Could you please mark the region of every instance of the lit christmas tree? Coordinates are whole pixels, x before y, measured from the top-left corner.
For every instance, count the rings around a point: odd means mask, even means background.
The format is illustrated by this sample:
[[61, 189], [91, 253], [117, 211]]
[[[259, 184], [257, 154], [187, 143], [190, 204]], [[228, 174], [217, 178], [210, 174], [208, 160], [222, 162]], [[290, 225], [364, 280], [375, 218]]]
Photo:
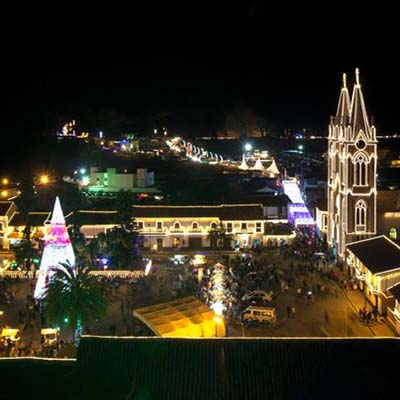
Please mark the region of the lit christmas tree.
[[75, 256], [68, 233], [59, 199], [60, 198], [56, 197], [55, 203], [50, 224], [50, 229], [45, 238], [45, 246], [40, 266], [39, 275], [36, 286], [34, 296], [38, 300], [43, 299], [46, 295], [46, 289], [54, 269], [62, 267], [61, 263], [65, 263], [75, 267]]

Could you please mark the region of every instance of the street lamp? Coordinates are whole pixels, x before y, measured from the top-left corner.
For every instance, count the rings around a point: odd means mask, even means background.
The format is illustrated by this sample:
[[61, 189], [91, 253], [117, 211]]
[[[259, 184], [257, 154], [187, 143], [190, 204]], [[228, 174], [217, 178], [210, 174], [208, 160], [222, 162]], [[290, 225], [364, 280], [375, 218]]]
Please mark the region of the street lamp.
[[2, 184], [4, 185], [8, 185], [9, 184], [9, 180], [7, 178], [3, 178], [2, 180]]
[[50, 183], [49, 182], [49, 177], [46, 175], [42, 175], [40, 178], [40, 183], [45, 185], [46, 184]]
[[248, 152], [250, 152], [252, 149], [252, 144], [250, 143], [246, 143], [244, 146], [244, 150]]
[[302, 151], [304, 147], [303, 145], [299, 145], [298, 148], [299, 151]]

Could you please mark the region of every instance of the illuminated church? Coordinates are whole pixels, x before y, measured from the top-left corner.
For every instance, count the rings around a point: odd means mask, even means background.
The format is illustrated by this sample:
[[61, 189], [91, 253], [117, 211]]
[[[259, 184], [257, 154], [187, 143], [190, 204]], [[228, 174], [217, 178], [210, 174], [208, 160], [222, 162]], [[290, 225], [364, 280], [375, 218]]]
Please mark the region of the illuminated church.
[[358, 68], [351, 98], [347, 86], [345, 73], [343, 77], [343, 82], [336, 114], [332, 119], [329, 127], [328, 148], [328, 214], [327, 239], [335, 254], [340, 259], [344, 258], [346, 244], [375, 236], [377, 232], [377, 184], [376, 180], [377, 160], [377, 143], [376, 130], [367, 113], [360, 81]]

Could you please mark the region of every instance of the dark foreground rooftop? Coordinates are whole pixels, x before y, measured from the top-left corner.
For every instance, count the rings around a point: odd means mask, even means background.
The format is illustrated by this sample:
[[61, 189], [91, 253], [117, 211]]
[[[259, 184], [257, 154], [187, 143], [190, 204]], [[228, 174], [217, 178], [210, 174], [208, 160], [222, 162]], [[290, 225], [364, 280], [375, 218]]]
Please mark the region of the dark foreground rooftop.
[[390, 393], [397, 393], [397, 366], [400, 355], [400, 339], [392, 339], [193, 339], [139, 338], [115, 338], [83, 337], [76, 362], [56, 361], [41, 361], [29, 359], [0, 360], [0, 398], [77, 399], [235, 399], [384, 399]]

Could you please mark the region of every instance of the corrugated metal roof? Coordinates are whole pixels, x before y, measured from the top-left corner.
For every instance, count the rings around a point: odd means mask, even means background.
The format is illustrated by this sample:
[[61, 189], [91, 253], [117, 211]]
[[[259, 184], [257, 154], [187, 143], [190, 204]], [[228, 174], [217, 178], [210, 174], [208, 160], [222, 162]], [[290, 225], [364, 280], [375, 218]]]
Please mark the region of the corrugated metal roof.
[[176, 300], [142, 308], [134, 310], [134, 315], [152, 329], [155, 334], [164, 337], [215, 337], [215, 314], [210, 310], [208, 306], [198, 299], [192, 296]]
[[397, 370], [388, 360], [400, 357], [400, 340], [354, 339], [331, 340], [315, 339], [179, 339], [157, 338], [107, 338], [83, 337], [79, 351], [78, 364], [80, 380], [85, 383], [82, 394], [92, 395], [96, 394], [111, 398], [126, 399], [146, 398], [167, 400], [173, 399], [313, 399], [364, 398], [383, 398], [383, 394], [397, 391]]

